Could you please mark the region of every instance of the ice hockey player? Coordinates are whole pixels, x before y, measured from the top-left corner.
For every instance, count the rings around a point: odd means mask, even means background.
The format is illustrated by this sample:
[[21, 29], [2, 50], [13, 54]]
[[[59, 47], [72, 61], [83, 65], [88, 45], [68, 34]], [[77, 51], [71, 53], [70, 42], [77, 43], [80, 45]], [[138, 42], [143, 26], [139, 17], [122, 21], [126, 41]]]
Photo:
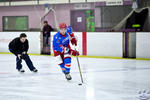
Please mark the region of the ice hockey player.
[[61, 23], [59, 26], [59, 31], [54, 35], [53, 40], [53, 47], [54, 55], [58, 60], [58, 64], [61, 68], [63, 73], [64, 73], [67, 80], [71, 80], [72, 78], [70, 74], [71, 62], [71, 55], [76, 56], [80, 55], [79, 54], [79, 52], [75, 50], [72, 50], [70, 46], [70, 40], [72, 44], [73, 45], [77, 46], [77, 41], [74, 35], [74, 33], [72, 33], [71, 28], [72, 27], [68, 27], [67, 29], [67, 25], [65, 23]]
[[16, 68], [18, 71], [23, 73], [24, 72], [26, 71], [22, 69], [22, 65], [21, 62], [22, 64], [22, 59], [25, 60], [25, 61], [27, 65], [30, 70], [30, 71], [35, 72], [39, 71], [34, 67], [32, 62], [31, 59], [30, 59], [28, 54], [27, 53], [29, 47], [28, 42], [29, 41], [25, 38], [27, 37], [25, 33], [20, 34], [20, 37], [18, 37], [12, 40], [9, 44], [9, 48], [10, 52], [12, 52], [15, 56], [16, 54]]

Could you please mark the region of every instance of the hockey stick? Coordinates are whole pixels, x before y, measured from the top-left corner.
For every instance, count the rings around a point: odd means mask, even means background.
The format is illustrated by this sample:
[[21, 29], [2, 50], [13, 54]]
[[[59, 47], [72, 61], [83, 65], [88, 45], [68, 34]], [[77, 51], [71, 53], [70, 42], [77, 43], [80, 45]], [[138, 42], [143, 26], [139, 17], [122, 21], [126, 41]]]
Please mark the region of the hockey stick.
[[[76, 54], [77, 64], [78, 62], [78, 67], [79, 71], [82, 84], [78, 84], [81, 85], [83, 84], [83, 80], [82, 73], [80, 65], [78, 56]], [[76, 49], [74, 45], [75, 51]]]
[[[82, 83], [81, 83], [77, 85], [82, 85], [83, 83], [83, 80], [82, 73], [80, 65], [78, 56], [76, 54], [77, 64], [78, 62], [78, 67], [80, 75], [81, 81]], [[70, 41], [71, 39], [71, 37], [69, 33], [67, 33], [69, 36]], [[74, 44], [74, 49], [77, 51], [75, 47], [75, 46]]]

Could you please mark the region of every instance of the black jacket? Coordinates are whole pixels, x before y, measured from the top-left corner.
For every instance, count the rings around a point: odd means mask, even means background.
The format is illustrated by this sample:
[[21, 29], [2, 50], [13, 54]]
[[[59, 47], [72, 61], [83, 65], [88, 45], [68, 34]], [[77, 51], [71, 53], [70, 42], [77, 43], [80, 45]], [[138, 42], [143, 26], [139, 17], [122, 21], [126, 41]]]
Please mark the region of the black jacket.
[[47, 33], [49, 37], [50, 36], [50, 32], [54, 30], [50, 25], [46, 25], [48, 26], [44, 26], [43, 29], [43, 36], [46, 36]]
[[29, 47], [27, 38], [26, 41], [23, 43], [21, 42], [19, 37], [14, 39], [9, 43], [9, 50], [14, 54], [17, 56], [19, 54], [20, 54], [25, 51], [26, 52], [27, 52]]

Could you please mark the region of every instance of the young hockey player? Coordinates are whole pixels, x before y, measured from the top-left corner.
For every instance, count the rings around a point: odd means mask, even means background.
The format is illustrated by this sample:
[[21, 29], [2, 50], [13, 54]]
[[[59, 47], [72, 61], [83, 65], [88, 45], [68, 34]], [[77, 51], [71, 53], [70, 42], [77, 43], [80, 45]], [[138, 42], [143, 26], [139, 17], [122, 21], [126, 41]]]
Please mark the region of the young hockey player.
[[22, 69], [22, 65], [21, 62], [22, 64], [22, 59], [25, 60], [25, 61], [27, 65], [31, 71], [36, 72], [38, 71], [33, 65], [32, 61], [30, 59], [28, 54], [27, 53], [29, 47], [28, 42], [29, 41], [25, 38], [27, 37], [26, 34], [23, 33], [19, 36], [21, 37], [18, 37], [12, 40], [9, 44], [9, 48], [10, 52], [12, 52], [15, 56], [16, 54], [16, 68], [18, 71], [24, 73], [22, 72], [26, 72]]
[[72, 33], [71, 28], [72, 27], [68, 27], [67, 29], [67, 25], [65, 23], [61, 23], [59, 26], [59, 28], [60, 30], [54, 35], [53, 40], [53, 46], [54, 56], [58, 58], [56, 59], [60, 59], [58, 60], [58, 64], [61, 68], [63, 73], [64, 73], [67, 80], [71, 80], [72, 78], [70, 74], [71, 60], [71, 55], [76, 56], [80, 55], [79, 54], [79, 52], [75, 50], [72, 50], [70, 46], [70, 40], [72, 44], [77, 46], [77, 41], [74, 35], [74, 33]]

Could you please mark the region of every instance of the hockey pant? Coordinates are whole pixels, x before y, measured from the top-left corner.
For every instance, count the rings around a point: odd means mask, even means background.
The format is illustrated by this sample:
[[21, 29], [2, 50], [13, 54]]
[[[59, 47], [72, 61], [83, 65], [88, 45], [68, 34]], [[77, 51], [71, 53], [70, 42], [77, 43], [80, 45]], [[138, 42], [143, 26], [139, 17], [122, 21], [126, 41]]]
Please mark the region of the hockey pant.
[[61, 68], [63, 73], [65, 74], [66, 73], [70, 73], [71, 65], [71, 58], [70, 54], [63, 54], [65, 53], [62, 54], [57, 56], [58, 64]]

